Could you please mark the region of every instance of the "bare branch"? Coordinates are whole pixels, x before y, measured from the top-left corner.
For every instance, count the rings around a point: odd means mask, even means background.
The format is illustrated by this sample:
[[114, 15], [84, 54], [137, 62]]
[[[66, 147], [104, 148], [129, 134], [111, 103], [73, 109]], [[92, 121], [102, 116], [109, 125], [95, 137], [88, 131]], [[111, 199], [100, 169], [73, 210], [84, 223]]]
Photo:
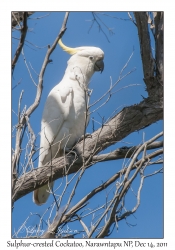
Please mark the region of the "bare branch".
[[24, 50], [22, 48], [22, 53], [26, 67], [28, 71], [30, 77], [35, 86], [37, 87], [37, 85], [32, 76], [31, 72], [29, 68], [24, 54]]
[[[89, 200], [98, 193], [102, 191], [118, 179], [120, 178], [120, 176], [125, 174], [128, 168], [126, 166], [125, 168], [118, 172], [109, 179], [106, 182], [92, 190], [92, 191], [85, 196], [63, 216], [62, 216], [61, 220], [56, 218], [53, 221], [53, 222], [43, 236], [43, 238], [53, 237], [54, 236], [57, 229], [60, 225], [65, 223], [79, 210], [86, 205]], [[133, 170], [138, 168], [140, 164], [142, 164], [150, 159], [155, 157], [163, 153], [163, 150], [161, 149], [146, 156], [143, 163], [142, 159], [135, 163], [130, 170]], [[105, 210], [105, 211], [101, 217], [101, 219], [104, 217], [109, 209], [110, 206], [108, 204], [108, 210]], [[93, 234], [94, 231], [97, 226], [97, 223], [96, 226], [89, 234], [88, 237]], [[111, 202], [110, 201], [111, 205], [116, 201], [116, 197], [114, 197], [114, 198]]]
[[12, 87], [12, 91], [13, 90], [21, 83], [22, 79], [22, 77], [14, 87]]
[[142, 59], [143, 65], [144, 77], [145, 79], [149, 78], [154, 77], [154, 60], [152, 54], [150, 39], [150, 37], [148, 27], [148, 18], [146, 12], [136, 12], [134, 13], [137, 24], [138, 32], [140, 43], [140, 48]]
[[[128, 60], [121, 70], [120, 74], [117, 81], [112, 85], [112, 79], [111, 81], [110, 88], [97, 100], [92, 104], [88, 107], [90, 108], [96, 104], [100, 101], [108, 94], [109, 94], [109, 96], [107, 100], [110, 99], [111, 95], [123, 89], [124, 88], [126, 88], [132, 85], [125, 86], [116, 91], [112, 93], [111, 92], [118, 83], [133, 72], [136, 69], [133, 69], [128, 72], [124, 75], [122, 77], [122, 74], [126, 67], [128, 66], [129, 62], [131, 59], [134, 53], [134, 51], [133, 51], [130, 56]], [[95, 111], [90, 112], [92, 113]], [[105, 103], [107, 102], [106, 100]], [[104, 105], [103, 103], [102, 105]], [[96, 108], [95, 110], [97, 110]]]
[[[14, 12], [16, 11], [12, 12], [12, 30], [15, 26], [20, 25], [20, 22], [24, 20], [24, 17], [23, 12]], [[28, 12], [27, 13], [27, 17], [28, 17], [33, 14], [35, 13], [32, 11]]]
[[[130, 158], [132, 156], [133, 152], [134, 152], [141, 146], [135, 146], [133, 147], [127, 147], [119, 148], [109, 153], [105, 154], [97, 155], [98, 156], [93, 156], [92, 161], [97, 162], [113, 160], [126, 158]], [[148, 144], [147, 150], [158, 148], [163, 146], [163, 141], [156, 141], [158, 142], [154, 142], [149, 145]]]
[[[156, 102], [152, 101], [148, 98], [139, 104], [125, 108], [120, 112], [116, 115], [107, 123], [104, 126], [93, 133], [91, 138], [86, 138], [84, 158], [87, 159], [92, 155], [95, 146], [96, 144], [96, 150], [95, 155], [109, 146], [121, 140], [133, 131], [138, 130], [161, 119], [163, 114], [162, 111], [162, 107]], [[69, 154], [66, 158], [62, 157], [53, 160], [53, 180], [57, 179], [61, 177], [65, 174], [65, 169], [70, 171], [66, 174], [76, 173], [82, 166], [82, 141], [75, 146], [76, 151], [79, 156], [79, 158], [74, 162], [74, 155]], [[24, 195], [34, 190], [34, 186], [38, 188], [48, 182], [48, 178], [47, 175], [51, 164], [47, 164], [47, 166], [30, 172], [25, 174], [25, 184], [22, 185], [22, 189], [18, 191], [16, 197], [14, 197], [14, 200], [18, 199]], [[16, 184], [16, 190], [22, 181], [23, 177], [20, 177]], [[33, 171], [39, 180], [37, 182], [33, 175]], [[98, 142], [96, 141], [98, 137]], [[72, 161], [74, 164], [72, 166]], [[71, 168], [69, 169], [70, 164]]]
[[163, 53], [164, 55], [163, 48], [163, 12], [156, 12], [154, 20], [155, 22], [155, 32], [156, 50], [156, 57], [155, 55], [156, 61], [156, 74], [158, 79], [162, 86], [163, 84]]
[[[142, 159], [135, 163], [136, 160], [141, 151], [145, 148], [151, 143], [158, 138], [163, 135], [163, 131], [162, 133], [160, 133], [146, 142], [137, 150], [132, 159], [129, 165], [126, 170], [123, 181], [122, 182], [119, 186], [119, 187], [113, 199], [114, 203], [113, 201], [114, 204], [111, 210], [111, 213], [108, 220], [105, 225], [102, 229], [100, 233], [98, 234], [97, 238], [104, 238], [108, 233], [111, 226], [114, 221], [116, 210], [123, 197], [124, 197], [128, 190], [131, 184], [136, 177], [142, 167], [147, 161], [148, 160], [149, 162], [150, 158], [149, 159], [148, 155], [143, 154]], [[136, 169], [133, 175], [129, 178], [129, 173], [130, 175], [131, 171], [135, 165], [136, 163], [137, 165]], [[158, 154], [162, 151], [163, 153], [163, 150], [160, 150], [156, 151]], [[153, 152], [155, 158], [155, 152], [154, 153]], [[121, 190], [118, 192], [119, 188]]]
[[129, 11], [128, 14], [128, 15], [130, 19], [134, 24], [136, 27], [137, 25], [135, 21], [132, 17]]
[[107, 27], [107, 26], [98, 16], [95, 12], [92, 12], [93, 20], [92, 19], [92, 24], [89, 30], [90, 31], [95, 21], [97, 25], [100, 32], [101, 31], [103, 33], [106, 38], [108, 42], [110, 42], [107, 35], [106, 34], [102, 27], [102, 25], [108, 30], [110, 34], [114, 34], [113, 30], [111, 28]]
[[156, 40], [155, 47], [156, 55], [155, 59], [153, 58], [151, 46], [149, 30], [148, 25], [149, 20], [146, 12], [135, 12], [134, 14], [137, 23], [138, 33], [140, 44], [140, 49], [141, 53], [145, 85], [146, 83], [148, 93], [151, 98], [151, 96], [155, 99], [160, 100], [160, 98], [163, 103], [163, 87], [162, 89], [163, 83], [163, 13], [159, 12], [154, 15], [155, 27], [155, 42]]
[[41, 16], [37, 17], [33, 18], [35, 17], [31, 17], [28, 19], [37, 20], [38, 20], [46, 17], [50, 15], [50, 11], [48, 14]]
[[24, 44], [25, 39], [27, 32], [28, 27], [27, 26], [27, 17], [28, 13], [26, 12], [24, 12], [23, 15], [23, 25], [21, 29], [21, 35], [17, 50], [16, 51], [15, 55], [12, 61], [12, 71], [14, 71], [14, 69], [19, 57]]

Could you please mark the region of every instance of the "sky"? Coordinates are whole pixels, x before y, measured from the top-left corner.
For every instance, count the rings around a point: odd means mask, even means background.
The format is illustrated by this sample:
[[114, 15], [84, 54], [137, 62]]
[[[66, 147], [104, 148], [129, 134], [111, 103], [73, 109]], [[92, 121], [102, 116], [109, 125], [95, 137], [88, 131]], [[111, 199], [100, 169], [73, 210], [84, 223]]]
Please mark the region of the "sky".
[[[97, 20], [101, 23], [103, 30], [100, 30], [96, 22], [93, 23], [93, 17], [91, 12], [71, 12], [67, 24], [67, 29], [62, 39], [65, 45], [72, 47], [87, 46], [95, 46], [101, 48], [105, 54], [104, 62], [105, 66], [103, 73], [94, 73], [89, 87], [93, 90], [90, 103], [92, 103], [104, 94], [110, 86], [111, 81], [113, 85], [118, 79], [122, 69], [132, 54], [133, 55], [122, 75], [132, 72], [116, 85], [114, 89], [116, 92], [107, 103], [91, 115], [94, 120], [95, 130], [99, 128], [103, 118], [106, 119], [118, 112], [124, 107], [136, 104], [143, 100], [143, 97], [147, 98], [147, 93], [145, 89], [137, 30], [134, 24], [130, 21], [126, 12], [101, 12], [98, 16]], [[12, 79], [12, 126], [17, 123], [18, 102], [21, 91], [24, 90], [23, 97], [21, 103], [21, 111], [28, 107], [33, 103], [36, 92], [36, 87], [33, 81], [37, 82], [37, 73], [39, 73], [49, 44], [52, 44], [59, 32], [64, 18], [65, 12], [38, 12], [30, 17], [28, 24], [29, 32], [27, 33], [26, 42], [24, 48], [24, 55], [21, 55], [16, 66]], [[118, 224], [118, 230], [114, 229], [111, 238], [163, 238], [163, 175], [159, 174], [146, 179], [143, 188], [141, 195], [141, 203], [136, 213]], [[48, 65], [44, 76], [43, 91], [39, 106], [30, 118], [31, 125], [37, 136], [36, 144], [39, 148], [39, 140], [40, 124], [43, 110], [46, 99], [51, 89], [60, 82], [64, 74], [68, 60], [71, 56], [63, 52], [58, 45], [51, 56], [52, 62]], [[81, 198], [97, 186], [104, 182], [113, 175], [116, 171], [121, 169], [124, 160], [100, 163], [95, 165], [86, 171], [76, 191], [76, 195], [72, 202], [73, 206]], [[48, 203], [39, 207], [32, 202], [32, 192], [18, 200], [15, 204], [12, 216], [12, 236], [19, 229], [26, 219], [30, 216], [27, 222], [27, 227], [35, 227], [39, 220], [39, 215], [42, 215], [52, 201], [52, 197], [49, 198]], [[146, 140], [151, 138], [163, 130], [163, 123], [161, 121], [142, 130], [131, 134], [116, 144], [108, 148], [105, 152], [109, 152], [119, 147], [136, 145], [142, 142], [144, 135]], [[92, 200], [88, 207], [96, 207], [105, 202], [106, 193], [104, 191]], [[126, 196], [126, 209], [132, 208], [136, 201], [132, 191]], [[18, 42], [19, 33], [16, 31], [12, 33], [12, 58]], [[81, 226], [77, 223], [67, 225], [72, 230], [82, 230]], [[93, 131], [92, 120], [90, 120], [87, 130], [88, 134]], [[24, 61], [24, 56], [32, 74], [33, 82]], [[66, 203], [72, 186], [63, 200], [63, 207]], [[23, 229], [19, 232], [18, 237], [24, 237], [26, 231]], [[137, 190], [139, 177], [132, 186], [135, 191]], [[92, 111], [98, 107], [104, 102], [105, 98], [102, 102], [92, 108]], [[27, 136], [26, 134], [23, 145], [24, 149], [27, 141]], [[22, 163], [25, 159], [25, 150], [21, 158]], [[84, 222], [90, 225], [89, 218], [85, 218]], [[62, 180], [58, 180], [55, 184], [55, 187], [59, 185]], [[162, 166], [155, 166], [150, 171], [160, 168]], [[37, 158], [34, 163], [34, 167], [37, 167]], [[12, 147], [14, 144], [14, 139], [12, 139]], [[152, 43], [153, 52], [154, 50], [154, 44]], [[112, 198], [112, 193], [108, 196]]]

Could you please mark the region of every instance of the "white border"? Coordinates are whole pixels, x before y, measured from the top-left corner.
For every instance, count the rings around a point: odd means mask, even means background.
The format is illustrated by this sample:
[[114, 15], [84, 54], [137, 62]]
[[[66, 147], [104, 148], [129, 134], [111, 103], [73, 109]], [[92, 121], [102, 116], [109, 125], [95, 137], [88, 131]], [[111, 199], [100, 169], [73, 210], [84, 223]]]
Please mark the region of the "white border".
[[[164, 219], [165, 225], [164, 240], [140, 240], [140, 242], [167, 242], [169, 246], [165, 249], [173, 249], [174, 233], [174, 183], [175, 169], [173, 156], [175, 151], [174, 141], [175, 135], [174, 131], [175, 127], [175, 115], [174, 108], [175, 92], [174, 69], [174, 50], [175, 45], [174, 36], [174, 8], [173, 1], [166, 2], [162, 0], [156, 1], [149, 0], [145, 1], [125, 0], [122, 5], [119, 1], [107, 0], [109, 1], [97, 1], [69, 0], [61, 1], [57, 0], [43, 1], [39, 1], [9, 0], [6, 3], [1, 1], [1, 13], [0, 17], [1, 33], [0, 45], [1, 51], [0, 70], [1, 68], [0, 81], [1, 85], [0, 92], [0, 109], [1, 119], [0, 123], [1, 139], [0, 147], [1, 159], [1, 174], [0, 185], [1, 195], [0, 230], [1, 240], [5, 249], [7, 248], [7, 240], [14, 241], [11, 240], [10, 231], [11, 223], [10, 219], [11, 207], [10, 199], [11, 193], [10, 189], [11, 185], [9, 177], [11, 173], [10, 167], [11, 163], [10, 155], [11, 135], [10, 133], [11, 129], [11, 83], [11, 71], [10, 67], [11, 55], [11, 11], [17, 10], [19, 11], [30, 10], [43, 11], [45, 10], [50, 11], [54, 10], [63, 11], [67, 10], [72, 11], [86, 11], [90, 10], [107, 11], [118, 11], [135, 10], [139, 11], [150, 10], [161, 10], [165, 11], [165, 53], [165, 109], [164, 113], [165, 123], [165, 191], [165, 215]], [[123, 240], [119, 240], [109, 240], [112, 242], [123, 242]], [[24, 242], [30, 242], [30, 240], [25, 240]], [[151, 248], [144, 247], [144, 249], [149, 249]], [[42, 241], [36, 240], [37, 243]], [[76, 240], [81, 242], [83, 240]], [[94, 242], [101, 242], [99, 240]]]

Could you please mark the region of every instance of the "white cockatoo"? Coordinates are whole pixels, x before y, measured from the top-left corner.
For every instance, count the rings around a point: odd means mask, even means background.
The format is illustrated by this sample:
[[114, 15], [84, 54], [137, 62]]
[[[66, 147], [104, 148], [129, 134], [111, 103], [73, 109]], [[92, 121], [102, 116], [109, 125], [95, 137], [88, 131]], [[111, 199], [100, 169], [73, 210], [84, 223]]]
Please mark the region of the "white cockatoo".
[[[66, 70], [62, 80], [50, 92], [46, 101], [41, 122], [41, 134], [39, 160], [38, 167], [42, 167], [53, 159], [62, 156], [65, 148], [71, 149], [84, 133], [86, 125], [85, 120], [87, 108], [87, 102], [88, 98], [87, 91], [90, 80], [95, 71], [103, 71], [104, 67], [103, 59], [104, 57], [104, 53], [99, 47], [84, 47], [70, 48], [64, 45], [60, 39], [58, 43], [64, 51], [72, 55], [68, 61]], [[47, 201], [48, 197], [52, 190], [53, 186], [53, 182], [52, 182], [34, 191], [33, 198], [34, 202], [38, 205], [41, 205]]]

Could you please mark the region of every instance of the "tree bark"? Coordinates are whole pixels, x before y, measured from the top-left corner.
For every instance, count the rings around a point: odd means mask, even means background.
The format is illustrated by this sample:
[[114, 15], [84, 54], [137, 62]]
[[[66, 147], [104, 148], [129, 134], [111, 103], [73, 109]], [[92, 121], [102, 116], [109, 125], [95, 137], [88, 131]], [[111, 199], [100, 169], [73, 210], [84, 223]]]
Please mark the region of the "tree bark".
[[155, 30], [154, 34], [155, 44], [155, 49], [156, 53], [155, 58], [153, 58], [151, 45], [150, 42], [150, 34], [148, 26], [148, 17], [146, 12], [136, 12], [134, 13], [137, 24], [138, 32], [138, 33], [140, 44], [140, 50], [142, 61], [144, 77], [144, 82], [145, 82], [149, 97], [151, 97], [158, 101], [159, 101], [160, 98], [163, 103], [163, 12], [157, 12], [156, 11], [154, 20], [155, 24]]
[[[106, 124], [93, 133], [91, 138], [85, 138], [85, 146], [84, 155], [86, 164], [86, 168], [91, 166], [93, 163], [93, 156], [96, 155], [103, 150], [121, 140], [128, 135], [133, 132], [142, 129], [147, 126], [160, 120], [163, 118], [163, 110], [162, 103], [156, 102], [151, 99], [152, 98], [147, 98], [139, 104], [124, 108], [124, 109], [115, 116]], [[66, 174], [71, 174], [77, 172], [82, 166], [83, 145], [83, 141], [80, 141], [75, 147], [78, 156], [76, 160], [74, 154], [67, 155], [64, 157], [60, 157], [52, 161], [52, 167], [49, 163], [44, 167], [35, 169], [27, 173], [26, 173], [17, 180], [15, 188], [13, 197], [13, 201], [15, 201], [27, 194], [40, 187], [46, 184], [50, 179], [55, 180], [62, 177]]]
[[[25, 12], [18, 12], [14, 11], [13, 13], [12, 11], [12, 17], [11, 22], [12, 20], [12, 29], [16, 27], [18, 25], [23, 21], [24, 21], [24, 14], [23, 13]], [[34, 11], [30, 11], [32, 12], [27, 12], [27, 17], [28, 17], [34, 13]]]

